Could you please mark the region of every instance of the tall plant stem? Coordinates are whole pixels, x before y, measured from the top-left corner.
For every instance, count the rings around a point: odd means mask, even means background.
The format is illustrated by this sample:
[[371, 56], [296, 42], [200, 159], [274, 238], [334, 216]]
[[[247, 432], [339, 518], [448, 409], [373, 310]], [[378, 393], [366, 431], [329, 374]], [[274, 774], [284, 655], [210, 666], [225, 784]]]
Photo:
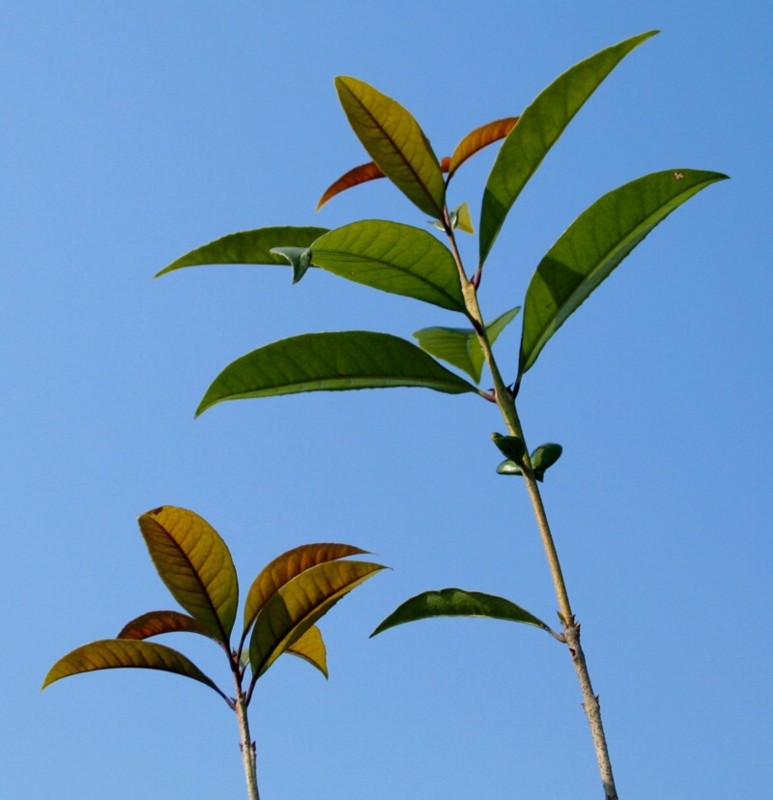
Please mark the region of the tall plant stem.
[[236, 696], [234, 702], [234, 710], [236, 714], [240, 733], [240, 744], [247, 788], [248, 800], [260, 800], [257, 782], [255, 745], [250, 734], [246, 698], [241, 685], [238, 667], [234, 674], [236, 687]]
[[[559, 614], [562, 624], [562, 638], [568, 648], [581, 690], [583, 707], [588, 721], [606, 800], [618, 800], [611, 762], [601, 717], [599, 700], [593, 689], [584, 652], [580, 640], [580, 626], [573, 613], [562, 569], [536, 478], [533, 471], [527, 448], [521, 465], [523, 477], [547, 560], [558, 604]], [[494, 382], [495, 400], [504, 420], [510, 435], [517, 436], [526, 444], [522, 426], [517, 413], [514, 394], [508, 389], [502, 377], [489, 342], [477, 298], [477, 290], [480, 279], [480, 269], [472, 282], [466, 276], [456, 244], [453, 230], [446, 211], [445, 227], [459, 273], [468, 316], [476, 331]]]

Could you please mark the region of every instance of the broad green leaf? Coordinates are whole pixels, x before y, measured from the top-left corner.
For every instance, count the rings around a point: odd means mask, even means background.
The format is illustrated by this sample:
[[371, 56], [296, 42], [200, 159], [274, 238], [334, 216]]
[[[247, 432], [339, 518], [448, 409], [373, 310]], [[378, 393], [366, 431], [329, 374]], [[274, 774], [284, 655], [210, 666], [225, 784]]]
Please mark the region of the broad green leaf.
[[132, 620], [123, 627], [116, 638], [121, 639], [143, 640], [151, 637], [173, 632], [187, 632], [200, 634], [212, 638], [211, 633], [193, 618], [174, 610], [151, 611]]
[[416, 205], [425, 213], [436, 219], [442, 219], [445, 202], [445, 185], [439, 162], [422, 130], [414, 118], [403, 106], [366, 83], [353, 77], [339, 76], [335, 80], [338, 96], [352, 128], [373, 160], [390, 180]]
[[[480, 381], [484, 359], [484, 354], [476, 333], [472, 328], [429, 327], [413, 333], [422, 349], [434, 356], [445, 361], [462, 370], [472, 378], [476, 383]], [[502, 331], [516, 316], [521, 307], [516, 307], [501, 315], [486, 326], [489, 342], [492, 346]]]
[[162, 579], [180, 605], [215, 639], [227, 646], [235, 618], [238, 600], [238, 585], [236, 573], [230, 553], [225, 543], [217, 533], [203, 518], [191, 511], [171, 506], [162, 506], [139, 517], [139, 525], [152, 559]]
[[483, 196], [479, 229], [479, 262], [481, 266], [488, 255], [509, 210], [528, 181], [565, 128], [586, 101], [622, 58], [642, 42], [658, 32], [652, 31], [633, 37], [599, 52], [566, 71], [541, 93], [524, 112], [503, 143], [490, 174]]
[[82, 646], [72, 651], [56, 662], [46, 675], [41, 689], [60, 679], [74, 675], [92, 671], [117, 668], [144, 668], [175, 673], [198, 681], [210, 687], [228, 702], [227, 698], [214, 682], [186, 657], [174, 649], [155, 643], [122, 639], [96, 641]]
[[463, 313], [465, 309], [458, 271], [451, 252], [429, 232], [412, 226], [388, 221], [368, 220], [353, 223], [329, 232], [315, 241], [310, 248], [311, 263], [344, 278], [388, 292], [407, 296]]
[[272, 595], [258, 616], [250, 641], [250, 662], [254, 676], [258, 677], [266, 671], [282, 653], [297, 642], [303, 634], [343, 596], [384, 567], [375, 563], [361, 562], [329, 561], [312, 567], [298, 575]]
[[325, 645], [320, 631], [316, 626], [312, 626], [301, 635], [293, 644], [288, 647], [286, 652], [296, 656], [306, 661], [316, 668], [327, 678], [328, 672]]
[[488, 123], [472, 131], [463, 138], [455, 149], [447, 165], [448, 176], [447, 183], [451, 179], [462, 163], [483, 148], [507, 136], [518, 121], [518, 117], [509, 117]]
[[525, 373], [535, 362], [543, 347], [564, 322], [650, 231], [676, 208], [705, 187], [728, 176], [719, 173], [682, 169], [653, 173], [626, 184], [603, 196], [579, 216], [544, 256], [532, 278], [526, 294], [519, 368], [519, 374]]
[[411, 343], [388, 334], [358, 331], [307, 334], [278, 341], [258, 349], [234, 361], [221, 372], [208, 389], [196, 412], [196, 416], [217, 403], [228, 400], [267, 397], [303, 392], [399, 387], [422, 387], [453, 394], [478, 391], [471, 384], [443, 367]]
[[409, 622], [440, 616], [486, 617], [529, 624], [550, 632], [551, 630], [545, 623], [521, 607], [502, 597], [476, 592], [470, 592], [456, 588], [448, 588], [441, 590], [424, 592], [404, 602], [377, 627], [370, 636], [374, 636], [392, 627]]
[[221, 264], [249, 264], [286, 265], [287, 261], [279, 255], [271, 252], [274, 247], [307, 247], [317, 238], [329, 229], [318, 227], [277, 226], [241, 232], [228, 235], [191, 251], [170, 264], [157, 273], [156, 277], [181, 268], [195, 266]]
[[334, 543], [319, 543], [298, 546], [282, 554], [270, 562], [257, 576], [248, 592], [244, 609], [244, 633], [246, 634], [253, 624], [257, 615], [271, 596], [282, 586], [304, 571], [318, 564], [355, 555], [363, 555], [367, 552], [351, 545]]

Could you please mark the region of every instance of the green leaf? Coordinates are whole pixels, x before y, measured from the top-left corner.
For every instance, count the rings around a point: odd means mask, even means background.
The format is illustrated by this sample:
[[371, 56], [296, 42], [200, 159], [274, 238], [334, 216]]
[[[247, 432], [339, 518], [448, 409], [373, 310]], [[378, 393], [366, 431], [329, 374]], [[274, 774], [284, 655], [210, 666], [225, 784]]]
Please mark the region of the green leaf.
[[300, 546], [287, 551], [271, 561], [259, 574], [254, 581], [247, 595], [244, 610], [244, 635], [251, 628], [258, 614], [270, 597], [284, 585], [298, 575], [318, 564], [355, 555], [363, 555], [367, 552], [351, 545], [334, 543], [314, 543]]
[[512, 435], [504, 435], [497, 433], [493, 433], [491, 437], [493, 442], [504, 456], [517, 464], [521, 461], [526, 451], [526, 447], [524, 441], [520, 437]]
[[144, 668], [175, 673], [198, 681], [210, 687], [228, 702], [228, 699], [212, 680], [185, 656], [171, 648], [155, 643], [122, 639], [96, 641], [82, 646], [72, 651], [57, 661], [45, 677], [41, 689], [60, 679], [74, 675], [92, 671], [117, 668]]
[[316, 626], [312, 626], [302, 634], [300, 638], [287, 648], [287, 653], [305, 660], [321, 672], [328, 679], [328, 672], [326, 654], [326, 648], [320, 631]]
[[329, 232], [315, 241], [310, 248], [311, 260], [313, 264], [339, 276], [388, 292], [411, 297], [459, 312], [464, 312], [465, 308], [458, 271], [451, 252], [429, 232], [404, 224], [378, 220], [368, 220], [353, 223]]
[[269, 252], [280, 256], [290, 263], [293, 269], [293, 284], [300, 281], [310, 266], [310, 250], [306, 247], [275, 247]]
[[221, 264], [249, 264], [286, 265], [287, 261], [281, 255], [270, 252], [276, 247], [297, 247], [306, 248], [316, 239], [327, 232], [328, 228], [316, 227], [276, 226], [231, 234], [193, 250], [173, 262], [157, 273], [156, 277], [181, 268], [195, 266]]
[[209, 387], [196, 412], [197, 416], [215, 404], [227, 400], [267, 397], [303, 392], [399, 387], [422, 387], [453, 394], [478, 391], [471, 384], [443, 367], [411, 343], [388, 334], [358, 331], [306, 334], [278, 341], [258, 349], [234, 361], [221, 372]]
[[622, 186], [603, 196], [579, 216], [545, 255], [532, 278], [526, 294], [519, 369], [521, 375], [532, 367], [543, 347], [564, 322], [650, 231], [676, 208], [705, 187], [728, 176], [719, 173], [681, 169], [650, 174]]
[[[480, 381], [484, 359], [483, 351], [476, 332], [469, 328], [429, 327], [413, 333], [422, 349], [434, 356], [445, 361], [462, 370], [473, 378], [476, 383]], [[492, 346], [500, 334], [519, 312], [520, 307], [516, 307], [501, 315], [486, 326], [489, 342]]]
[[272, 595], [258, 616], [250, 641], [250, 663], [255, 677], [262, 675], [281, 654], [297, 643], [301, 636], [343, 596], [384, 567], [375, 563], [361, 562], [329, 561], [312, 567], [298, 575]]
[[442, 219], [445, 202], [445, 184], [438, 160], [422, 130], [414, 118], [403, 106], [366, 83], [353, 77], [339, 76], [335, 80], [338, 96], [352, 128], [373, 160], [388, 178], [416, 205], [425, 213], [436, 219]]
[[563, 451], [562, 445], [554, 443], [545, 443], [536, 448], [533, 452], [530, 457], [532, 468], [535, 478], [539, 481], [543, 481], [546, 470], [558, 461]]
[[143, 640], [151, 637], [173, 632], [187, 632], [200, 634], [212, 638], [212, 634], [193, 618], [189, 616], [173, 610], [151, 611], [132, 620], [123, 627], [116, 638], [121, 639]]
[[376, 635], [391, 627], [418, 620], [441, 616], [487, 617], [533, 625], [551, 633], [550, 628], [542, 621], [519, 606], [504, 598], [478, 592], [470, 592], [456, 588], [448, 588], [440, 590], [424, 592], [404, 602], [373, 631], [371, 637]]
[[164, 506], [148, 512], [139, 518], [139, 525], [152, 559], [162, 579], [180, 605], [214, 638], [227, 647], [235, 618], [238, 600], [238, 586], [236, 573], [229, 550], [219, 535], [203, 518], [191, 511], [171, 506]]
[[481, 266], [488, 255], [509, 210], [528, 181], [565, 128], [586, 101], [623, 57], [658, 31], [652, 31], [633, 37], [599, 52], [566, 71], [541, 93], [524, 112], [502, 144], [485, 188], [480, 216], [479, 261]]
[[508, 476], [519, 476], [523, 474], [521, 467], [513, 461], [509, 459], [506, 459], [499, 464], [497, 468], [497, 474]]

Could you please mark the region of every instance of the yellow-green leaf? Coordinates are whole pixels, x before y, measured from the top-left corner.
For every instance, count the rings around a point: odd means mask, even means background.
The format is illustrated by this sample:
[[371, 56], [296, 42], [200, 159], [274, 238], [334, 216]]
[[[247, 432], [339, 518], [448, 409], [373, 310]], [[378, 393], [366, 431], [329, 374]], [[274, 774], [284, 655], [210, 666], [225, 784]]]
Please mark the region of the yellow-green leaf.
[[227, 646], [235, 618], [238, 601], [238, 585], [236, 573], [230, 553], [225, 543], [208, 522], [192, 511], [172, 506], [164, 506], [148, 512], [140, 517], [139, 525], [152, 559], [162, 579], [181, 606], [192, 615], [213, 638]]
[[60, 679], [74, 675], [99, 670], [121, 668], [140, 668], [171, 672], [196, 680], [210, 687], [228, 702], [228, 699], [212, 680], [185, 656], [173, 649], [156, 643], [123, 639], [96, 641], [82, 646], [72, 651], [57, 661], [45, 677], [41, 689]]
[[343, 596], [384, 567], [378, 564], [362, 562], [329, 561], [315, 566], [301, 573], [272, 595], [259, 614], [254, 627], [250, 644], [250, 662], [254, 676], [259, 677], [322, 616]]
[[146, 613], [132, 620], [123, 627], [116, 638], [123, 639], [141, 640], [171, 632], [187, 632], [200, 634], [212, 638], [210, 633], [193, 618], [174, 610], [161, 610]]
[[351, 545], [334, 543], [314, 543], [300, 546], [287, 551], [270, 562], [257, 576], [248, 592], [244, 609], [244, 629], [245, 635], [253, 624], [257, 615], [271, 596], [281, 587], [298, 575], [316, 565], [354, 555], [362, 555], [367, 552]]
[[312, 626], [291, 645], [287, 648], [287, 653], [294, 655], [308, 662], [322, 673], [327, 679], [328, 673], [325, 645], [320, 630], [316, 626]]
[[366, 83], [353, 77], [340, 76], [334, 79], [339, 98], [351, 126], [372, 159], [389, 179], [416, 205], [425, 213], [436, 219], [442, 219], [445, 202], [445, 183], [438, 160], [422, 130], [414, 118], [403, 106]]

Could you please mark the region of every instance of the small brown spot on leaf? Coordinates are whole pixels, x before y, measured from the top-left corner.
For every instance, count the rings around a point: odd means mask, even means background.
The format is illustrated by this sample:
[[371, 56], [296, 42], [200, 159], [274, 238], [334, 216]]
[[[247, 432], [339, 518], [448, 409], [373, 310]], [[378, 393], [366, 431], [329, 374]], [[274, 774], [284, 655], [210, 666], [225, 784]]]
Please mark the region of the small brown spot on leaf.
[[675, 171], [677, 172], [674, 172], [674, 176], [675, 180], [681, 180], [685, 177], [684, 176], [683, 172], [679, 171]]

